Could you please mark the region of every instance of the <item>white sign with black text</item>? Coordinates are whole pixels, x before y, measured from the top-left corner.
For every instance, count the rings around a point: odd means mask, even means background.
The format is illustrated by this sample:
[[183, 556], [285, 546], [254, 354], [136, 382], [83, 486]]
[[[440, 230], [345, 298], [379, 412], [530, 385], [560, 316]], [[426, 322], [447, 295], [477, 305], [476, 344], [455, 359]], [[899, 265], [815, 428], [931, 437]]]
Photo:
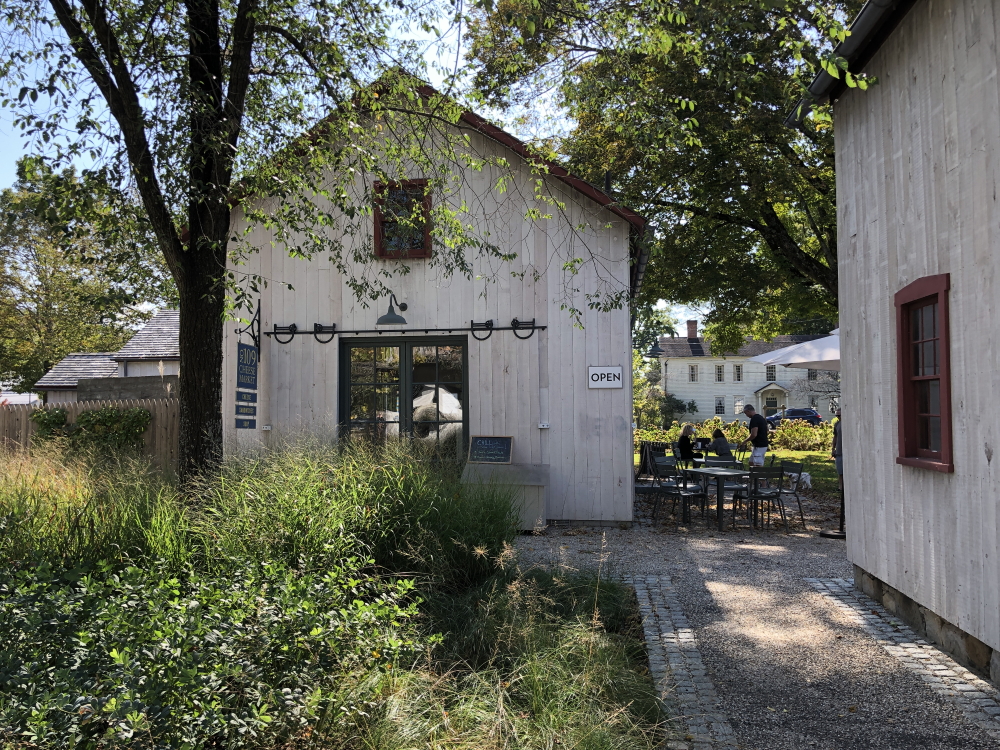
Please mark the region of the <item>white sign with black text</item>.
[[623, 375], [621, 366], [590, 366], [588, 376], [588, 387], [593, 389], [596, 388], [623, 388]]

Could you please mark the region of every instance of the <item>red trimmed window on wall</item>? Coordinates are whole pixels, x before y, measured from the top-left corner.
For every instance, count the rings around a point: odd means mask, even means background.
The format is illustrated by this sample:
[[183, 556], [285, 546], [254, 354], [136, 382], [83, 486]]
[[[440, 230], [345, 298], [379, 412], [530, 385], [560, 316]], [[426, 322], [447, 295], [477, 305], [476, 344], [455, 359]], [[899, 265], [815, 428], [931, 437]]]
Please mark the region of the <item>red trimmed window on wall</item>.
[[391, 259], [407, 259], [430, 258], [432, 245], [430, 216], [431, 206], [431, 196], [427, 189], [427, 180], [410, 180], [400, 182], [376, 183], [374, 187], [374, 244], [376, 257]]
[[897, 463], [904, 465], [944, 472], [953, 472], [950, 390], [950, 357], [948, 299], [950, 281], [948, 273], [918, 279], [897, 292], [895, 298], [897, 325], [898, 437], [899, 449]]

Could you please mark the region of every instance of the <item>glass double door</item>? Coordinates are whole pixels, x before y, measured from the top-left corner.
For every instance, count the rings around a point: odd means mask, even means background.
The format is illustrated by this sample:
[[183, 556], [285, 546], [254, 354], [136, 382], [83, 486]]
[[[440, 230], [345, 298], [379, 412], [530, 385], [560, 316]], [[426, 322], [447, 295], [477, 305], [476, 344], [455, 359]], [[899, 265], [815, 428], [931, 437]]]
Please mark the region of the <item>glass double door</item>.
[[451, 444], [460, 452], [465, 440], [467, 416], [467, 350], [465, 337], [443, 337], [431, 339], [354, 339], [341, 342], [340, 421], [350, 435], [379, 440], [407, 435], [426, 443]]

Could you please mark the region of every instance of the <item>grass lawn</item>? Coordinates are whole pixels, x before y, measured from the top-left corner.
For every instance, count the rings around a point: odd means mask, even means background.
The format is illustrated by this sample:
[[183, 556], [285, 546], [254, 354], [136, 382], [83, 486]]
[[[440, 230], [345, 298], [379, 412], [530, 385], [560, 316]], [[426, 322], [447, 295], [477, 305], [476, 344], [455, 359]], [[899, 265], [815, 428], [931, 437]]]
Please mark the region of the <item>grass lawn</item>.
[[[810, 474], [812, 482], [812, 488], [819, 493], [831, 496], [836, 496], [838, 492], [838, 480], [834, 463], [827, 452], [811, 451], [776, 450], [768, 452], [768, 456], [775, 456], [780, 460], [796, 461], [804, 463], [804, 471]], [[639, 466], [639, 453], [634, 453], [634, 465]]]

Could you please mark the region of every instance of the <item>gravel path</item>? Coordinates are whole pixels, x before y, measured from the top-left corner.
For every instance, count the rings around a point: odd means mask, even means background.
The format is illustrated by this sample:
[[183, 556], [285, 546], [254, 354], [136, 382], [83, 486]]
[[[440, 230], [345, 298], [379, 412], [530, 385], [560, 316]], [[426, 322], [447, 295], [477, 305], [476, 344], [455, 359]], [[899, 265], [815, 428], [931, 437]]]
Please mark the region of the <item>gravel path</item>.
[[741, 530], [715, 534], [696, 523], [689, 531], [644, 525], [631, 529], [553, 529], [519, 539], [520, 563], [585, 568], [601, 566], [606, 575], [618, 575], [635, 583], [644, 615], [653, 673], [661, 662], [690, 748], [696, 750], [738, 747], [747, 750], [800, 750], [804, 748], [859, 750], [929, 748], [956, 750], [1000, 750], [1000, 720], [996, 689], [967, 672], [889, 617], [880, 607], [850, 591], [851, 567], [845, 557], [843, 542], [809, 535]]

